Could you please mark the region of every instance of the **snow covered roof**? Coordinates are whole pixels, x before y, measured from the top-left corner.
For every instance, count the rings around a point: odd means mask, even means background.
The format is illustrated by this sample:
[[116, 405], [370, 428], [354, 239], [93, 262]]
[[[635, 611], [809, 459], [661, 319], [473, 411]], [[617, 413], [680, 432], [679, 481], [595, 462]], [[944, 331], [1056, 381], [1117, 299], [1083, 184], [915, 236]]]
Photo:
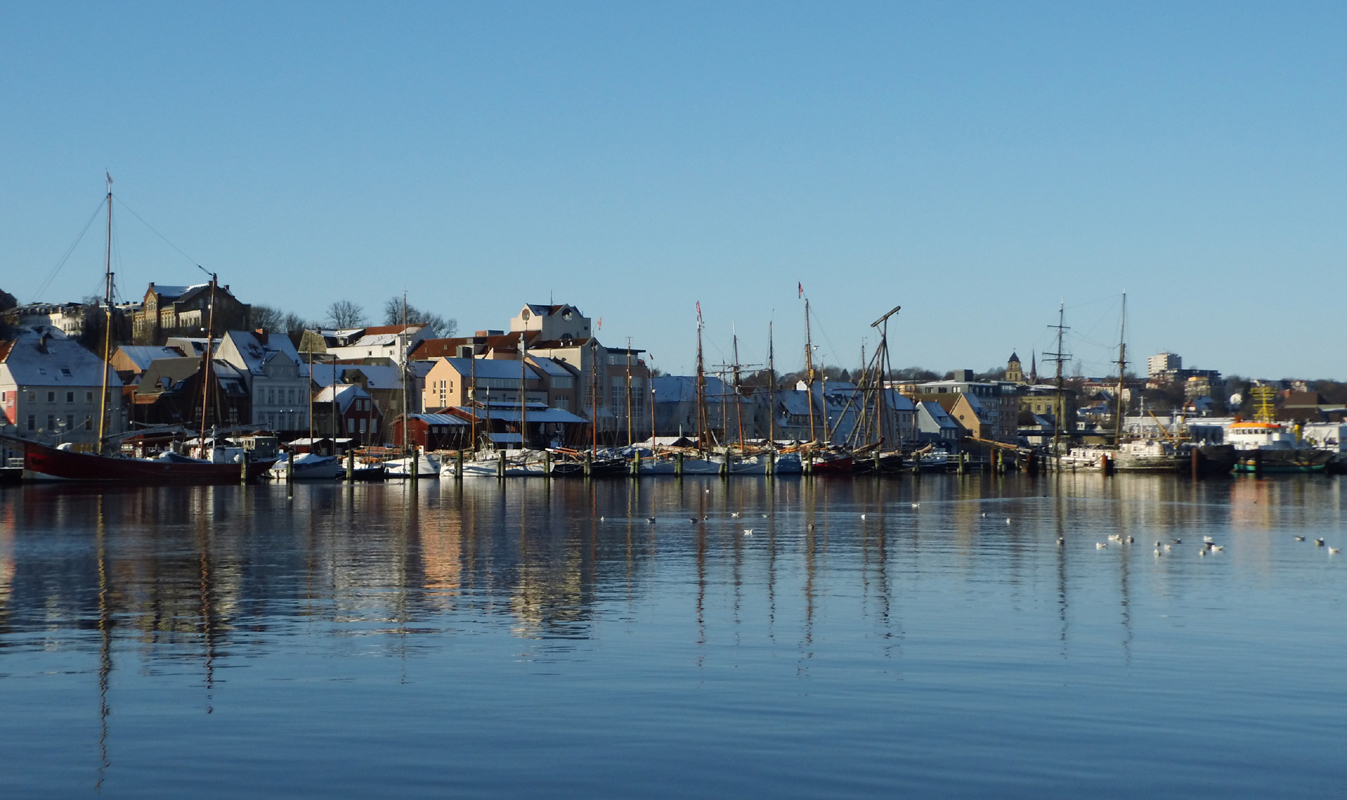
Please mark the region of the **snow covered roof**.
[[[520, 362], [494, 359], [442, 358], [441, 360], [450, 364], [460, 375], [469, 376], [475, 372], [476, 378], [499, 379], [519, 379], [521, 374], [521, 367]], [[540, 380], [540, 375], [531, 367], [525, 367], [527, 380]]]
[[262, 374], [266, 364], [279, 355], [284, 355], [297, 364], [304, 363], [288, 336], [281, 334], [271, 334], [248, 331], [229, 331], [225, 336], [216, 351], [216, 358], [227, 358], [233, 357], [232, 349], [244, 363], [235, 365], [255, 375]]
[[209, 286], [211, 284], [205, 283], [184, 286], [174, 285], [160, 285], [152, 282], [153, 291], [158, 295], [167, 299], [176, 299], [194, 290]]
[[[20, 386], [81, 387], [102, 386], [105, 365], [103, 361], [73, 340], [22, 332], [16, 340], [0, 343], [0, 374], [7, 372], [14, 383]], [[107, 369], [109, 376], [109, 387], [119, 387], [123, 385], [114, 371]]]
[[573, 373], [560, 363], [553, 359], [544, 357], [537, 357], [531, 355], [527, 358], [531, 365], [537, 368], [550, 377], [574, 377]]
[[[681, 402], [696, 402], [696, 375], [690, 376], [658, 376], [651, 379], [656, 403]], [[726, 384], [718, 378], [707, 375], [705, 379], [705, 392], [708, 402], [726, 392]]]
[[152, 361], [162, 358], [175, 358], [182, 357], [183, 353], [175, 348], [154, 346], [141, 346], [123, 345], [117, 349], [122, 354], [136, 366], [142, 372], [149, 367]]
[[[527, 413], [528, 422], [533, 423], [587, 423], [588, 420], [564, 410], [552, 408], [535, 409], [531, 403]], [[520, 422], [520, 411], [517, 406], [511, 409], [497, 408], [493, 406], [488, 409], [475, 409], [477, 419], [487, 419], [508, 422]], [[457, 409], [467, 415], [473, 415], [475, 410], [468, 407], [461, 407]]]
[[370, 395], [357, 385], [353, 384], [340, 384], [335, 387], [329, 386], [321, 390], [313, 399], [314, 405], [329, 404], [333, 403], [335, 390], [335, 399], [341, 413], [345, 413], [349, 408], [352, 402], [358, 398], [370, 399]]
[[465, 426], [470, 424], [470, 422], [454, 415], [429, 413], [415, 413], [408, 415], [410, 419], [423, 421], [430, 425], [442, 425]]

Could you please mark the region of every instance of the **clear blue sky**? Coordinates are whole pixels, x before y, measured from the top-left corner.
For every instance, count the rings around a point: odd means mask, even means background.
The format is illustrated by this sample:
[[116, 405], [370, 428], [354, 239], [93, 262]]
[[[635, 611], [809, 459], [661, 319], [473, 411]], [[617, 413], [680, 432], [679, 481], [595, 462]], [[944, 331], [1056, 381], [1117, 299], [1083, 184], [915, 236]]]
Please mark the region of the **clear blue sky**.
[[[105, 167], [120, 198], [193, 259], [220, 273], [240, 297], [318, 318], [333, 299], [355, 299], [372, 312], [406, 286], [415, 304], [458, 319], [462, 330], [504, 327], [523, 302], [568, 301], [603, 322], [602, 341], [646, 348], [668, 372], [692, 369], [697, 300], [706, 314], [709, 363], [725, 358], [736, 326], [744, 362], [764, 361], [768, 320], [775, 319], [779, 369], [799, 368], [804, 336], [797, 281], [811, 297], [822, 358], [854, 367], [873, 318], [901, 303], [890, 330], [894, 366], [985, 369], [1048, 347], [1060, 299], [1085, 373], [1106, 373], [1117, 333], [1119, 292], [1129, 291], [1129, 347], [1140, 357], [1169, 348], [1189, 365], [1249, 375], [1347, 378], [1342, 326], [1346, 244], [1347, 4], [673, 4], [548, 4], [7, 4], [0, 8], [0, 215], [0, 286], [25, 301], [74, 299], [98, 291], [102, 244], [97, 223], [43, 295], [33, 298], [102, 197]], [[117, 266], [122, 295], [139, 296], [148, 282], [193, 283], [201, 273], [129, 214], [118, 211]]]

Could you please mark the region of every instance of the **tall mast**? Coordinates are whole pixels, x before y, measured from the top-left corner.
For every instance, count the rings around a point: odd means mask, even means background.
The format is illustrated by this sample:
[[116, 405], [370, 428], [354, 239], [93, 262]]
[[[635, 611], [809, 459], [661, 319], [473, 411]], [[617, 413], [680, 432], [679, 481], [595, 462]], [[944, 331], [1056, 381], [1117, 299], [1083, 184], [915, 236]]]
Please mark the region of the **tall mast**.
[[736, 414], [740, 453], [744, 453], [744, 436], [741, 401], [741, 379], [737, 348], [737, 332], [733, 336], [733, 356], [734, 360], [733, 373], [734, 392], [736, 399]]
[[769, 361], [768, 365], [769, 375], [768, 397], [769, 403], [769, 441], [772, 447], [775, 448], [774, 419], [775, 414], [774, 399], [774, 386], [775, 382], [774, 361], [774, 346], [773, 323], [769, 320]]
[[806, 377], [807, 395], [809, 410], [810, 438], [811, 445], [816, 439], [814, 405], [812, 391], [814, 372], [812, 361], [812, 337], [810, 323], [809, 300], [805, 297], [806, 337], [807, 337], [805, 350], [806, 366]]
[[470, 370], [470, 386], [468, 394], [469, 407], [471, 411], [471, 448], [475, 452], [477, 444], [476, 433], [477, 414], [476, 389], [477, 388], [475, 370], [475, 335], [470, 340], [469, 348]]
[[308, 398], [309, 453], [315, 453], [313, 409], [313, 357], [312, 344], [308, 353], [309, 358], [310, 380], [306, 385]]
[[705, 375], [702, 342], [702, 331], [703, 323], [699, 301], [697, 307], [697, 357], [696, 380], [696, 397], [698, 416], [698, 446], [702, 451], [706, 451], [707, 419], [705, 400]]
[[[647, 378], [649, 394], [651, 429], [651, 447], [652, 455], [655, 451], [656, 422], [655, 409], [655, 388], [653, 382], [655, 376], [653, 375], [654, 369], [653, 364], [647, 369]], [[647, 357], [652, 361], [654, 359], [647, 354]]]
[[1122, 297], [1118, 367], [1118, 378], [1117, 391], [1115, 399], [1115, 446], [1120, 446], [1123, 426], [1124, 404], [1123, 405], [1124, 375], [1126, 360], [1125, 338], [1126, 322], [1126, 292], [1124, 291]]
[[875, 354], [876, 390], [876, 416], [877, 442], [882, 447], [885, 436], [883, 409], [887, 401], [885, 380], [889, 371], [887, 343], [887, 323], [889, 318], [901, 311], [901, 306], [897, 306], [872, 324], [872, 328], [877, 328], [880, 332], [880, 340]]
[[520, 331], [520, 340], [521, 383], [520, 392], [520, 403], [521, 419], [520, 423], [521, 443], [521, 449], [528, 450], [527, 433], [527, 405], [525, 400], [527, 364], [527, 347], [524, 331]]
[[208, 321], [206, 341], [204, 349], [204, 359], [202, 389], [202, 416], [200, 432], [198, 440], [198, 457], [205, 454], [205, 443], [204, 438], [207, 425], [209, 387], [210, 383], [210, 369], [213, 358], [212, 348], [214, 327], [213, 323], [215, 307], [216, 273], [211, 273], [210, 309], [208, 315]]
[[634, 445], [632, 412], [633, 408], [632, 396], [631, 351], [631, 338], [627, 337], [626, 375], [627, 422], [628, 442], [629, 447]]
[[1057, 330], [1057, 352], [1050, 354], [1056, 363], [1056, 399], [1054, 419], [1054, 454], [1060, 457], [1060, 443], [1062, 423], [1062, 417], [1064, 412], [1063, 395], [1063, 364], [1067, 356], [1063, 349], [1064, 331], [1069, 328], [1064, 325], [1064, 300], [1059, 304], [1059, 324], [1047, 326]]
[[401, 377], [403, 385], [403, 424], [404, 452], [415, 451], [411, 447], [410, 424], [408, 402], [409, 388], [408, 384], [407, 343], [408, 339], [407, 332], [407, 294], [404, 289], [402, 308], [402, 330], [399, 338], [402, 346], [401, 371]]
[[107, 233], [105, 259], [105, 335], [102, 376], [102, 388], [100, 398], [100, 410], [98, 452], [102, 454], [108, 408], [109, 373], [110, 369], [111, 312], [113, 288], [113, 274], [111, 270], [112, 222], [112, 180], [109, 173], [105, 172], [107, 187], [106, 203], [107, 207]]
[[591, 455], [597, 455], [597, 437], [598, 419], [597, 415], [598, 385], [597, 354], [596, 340], [592, 336], [590, 340], [591, 358], [591, 421], [592, 444]]

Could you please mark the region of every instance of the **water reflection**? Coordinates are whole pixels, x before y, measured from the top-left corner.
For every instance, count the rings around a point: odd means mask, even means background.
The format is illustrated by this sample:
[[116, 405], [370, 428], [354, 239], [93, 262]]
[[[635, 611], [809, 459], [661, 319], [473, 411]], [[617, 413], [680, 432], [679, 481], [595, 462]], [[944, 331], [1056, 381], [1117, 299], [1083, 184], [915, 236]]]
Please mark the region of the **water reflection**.
[[[9, 673], [19, 653], [68, 653], [97, 687], [99, 729], [95, 783], [101, 786], [115, 759], [117, 670], [139, 671], [150, 678], [190, 674], [198, 714], [212, 715], [223, 692], [222, 670], [317, 640], [332, 655], [398, 658], [405, 681], [409, 661], [496, 630], [523, 643], [523, 660], [562, 661], [612, 631], [659, 630], [650, 657], [709, 671], [765, 651], [792, 662], [799, 680], [815, 680], [840, 648], [885, 662], [880, 669], [900, 674], [954, 640], [1023, 647], [1006, 624], [1028, 628], [1027, 640], [1065, 664], [1104, 638], [1107, 656], [1129, 669], [1155, 642], [1157, 619], [1186, 612], [1188, 600], [1219, 578], [1245, 587], [1292, 586], [1307, 551], [1288, 549], [1289, 531], [1342, 531], [1343, 497], [1338, 479], [1191, 481], [1160, 477], [1065, 475], [1041, 478], [990, 476], [847, 480], [767, 480], [428, 482], [412, 493], [405, 485], [156, 488], [107, 490], [30, 486], [0, 491], [0, 673]], [[1200, 563], [1196, 547], [1206, 533], [1238, 544]], [[1096, 549], [1110, 535], [1135, 538], [1135, 544]], [[1153, 541], [1192, 543], [1155, 557]]]

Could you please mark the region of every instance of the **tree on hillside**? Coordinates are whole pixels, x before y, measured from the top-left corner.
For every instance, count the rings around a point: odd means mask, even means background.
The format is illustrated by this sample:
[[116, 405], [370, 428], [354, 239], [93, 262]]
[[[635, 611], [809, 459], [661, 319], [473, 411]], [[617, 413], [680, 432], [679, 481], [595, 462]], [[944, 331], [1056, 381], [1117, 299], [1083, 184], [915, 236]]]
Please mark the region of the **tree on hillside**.
[[[420, 310], [408, 303], [405, 309], [405, 319], [408, 324], [424, 324], [433, 328], [438, 336], [447, 338], [453, 336], [457, 331], [457, 320], [450, 318], [446, 318], [440, 315]], [[385, 304], [385, 325], [399, 325], [403, 323], [404, 317], [404, 300], [400, 297], [392, 297]]]
[[363, 307], [353, 301], [347, 300], [339, 300], [332, 303], [327, 310], [327, 319], [338, 329], [344, 329], [365, 327], [368, 323]]
[[250, 312], [250, 329], [255, 330], [259, 329], [274, 333], [284, 333], [288, 334], [302, 331], [310, 326], [307, 320], [292, 312], [285, 312], [264, 304], [252, 304]]
[[12, 295], [0, 289], [0, 312], [14, 307], [18, 305], [17, 299]]

